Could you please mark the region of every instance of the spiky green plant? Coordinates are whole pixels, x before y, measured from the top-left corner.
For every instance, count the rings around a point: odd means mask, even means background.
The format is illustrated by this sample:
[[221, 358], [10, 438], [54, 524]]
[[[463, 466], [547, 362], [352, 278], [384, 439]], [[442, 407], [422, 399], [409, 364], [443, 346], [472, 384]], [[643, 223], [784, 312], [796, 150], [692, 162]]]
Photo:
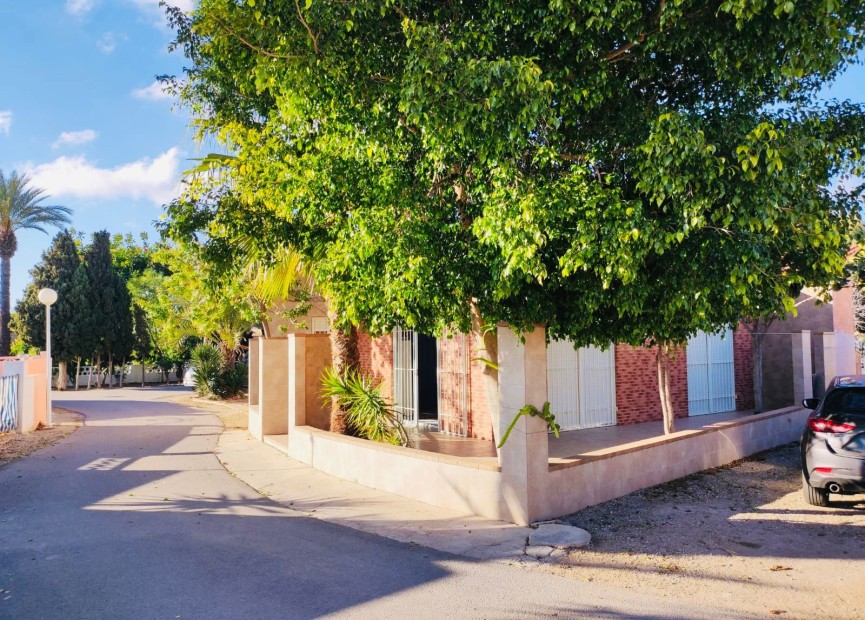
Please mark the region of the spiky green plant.
[[392, 405], [381, 395], [380, 386], [354, 369], [350, 369], [342, 376], [331, 368], [327, 368], [322, 378], [322, 399], [327, 405], [335, 398], [345, 413], [345, 421], [349, 431], [353, 434], [370, 440], [393, 445], [411, 446], [411, 440], [405, 428], [394, 411]]

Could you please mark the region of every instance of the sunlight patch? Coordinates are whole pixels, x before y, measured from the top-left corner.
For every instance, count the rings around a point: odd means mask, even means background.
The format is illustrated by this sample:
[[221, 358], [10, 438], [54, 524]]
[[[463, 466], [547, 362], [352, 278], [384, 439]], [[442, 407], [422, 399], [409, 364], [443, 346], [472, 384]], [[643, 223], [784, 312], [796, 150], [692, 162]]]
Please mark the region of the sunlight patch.
[[130, 458], [125, 458], [103, 457], [95, 460], [79, 468], [80, 471], [109, 471], [121, 466], [126, 462], [130, 460]]

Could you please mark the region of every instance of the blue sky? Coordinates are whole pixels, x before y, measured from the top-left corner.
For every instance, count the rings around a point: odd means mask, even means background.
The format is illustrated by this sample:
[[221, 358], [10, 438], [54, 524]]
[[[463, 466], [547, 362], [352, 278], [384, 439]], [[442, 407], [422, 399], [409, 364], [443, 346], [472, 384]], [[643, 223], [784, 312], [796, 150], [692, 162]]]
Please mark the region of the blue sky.
[[[50, 195], [45, 204], [62, 204], [74, 209], [73, 226], [88, 235], [103, 228], [113, 233], [152, 231], [163, 203], [175, 196], [180, 173], [191, 166], [187, 160], [198, 152], [190, 139], [186, 112], [173, 109], [173, 102], [155, 84], [155, 75], [179, 73], [184, 63], [181, 54], [168, 54], [167, 47], [172, 38], [157, 0], [29, 0], [25, 2], [0, 1], [0, 64], [5, 72], [0, 94], [0, 170], [26, 172]], [[11, 285], [13, 304], [29, 281], [29, 272], [53, 237], [32, 230], [18, 233], [19, 249], [13, 258]], [[174, 0], [177, 6], [190, 10], [194, 0]]]
[[[180, 54], [169, 55], [167, 47], [172, 37], [156, 0], [0, 0], [0, 65], [5, 76], [0, 91], [0, 170], [26, 172], [51, 195], [45, 204], [62, 204], [73, 208], [74, 228], [87, 234], [104, 228], [113, 233], [151, 231], [164, 203], [176, 195], [180, 172], [192, 166], [188, 160], [201, 154], [191, 141], [186, 112], [173, 109], [173, 101], [154, 84], [156, 74], [179, 74], [185, 61]], [[12, 261], [11, 287], [13, 302], [20, 297], [29, 279], [29, 272], [54, 236], [32, 231], [19, 232], [19, 249]], [[861, 65], [849, 69], [825, 96], [865, 102], [865, 68]], [[173, 4], [189, 11], [196, 0], [172, 0]]]

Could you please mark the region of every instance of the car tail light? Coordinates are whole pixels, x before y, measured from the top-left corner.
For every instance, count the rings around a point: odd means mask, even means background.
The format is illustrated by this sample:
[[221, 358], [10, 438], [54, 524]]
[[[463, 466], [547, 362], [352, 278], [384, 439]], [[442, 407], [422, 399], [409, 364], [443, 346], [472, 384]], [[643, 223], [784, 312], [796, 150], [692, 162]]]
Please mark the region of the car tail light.
[[853, 430], [856, 428], [854, 424], [836, 422], [820, 418], [809, 418], [808, 425], [811, 430], [815, 432], [828, 433], [845, 433]]
[[833, 468], [827, 467], [818, 467], [814, 469], [812, 473], [826, 474], [830, 474], [833, 472]]

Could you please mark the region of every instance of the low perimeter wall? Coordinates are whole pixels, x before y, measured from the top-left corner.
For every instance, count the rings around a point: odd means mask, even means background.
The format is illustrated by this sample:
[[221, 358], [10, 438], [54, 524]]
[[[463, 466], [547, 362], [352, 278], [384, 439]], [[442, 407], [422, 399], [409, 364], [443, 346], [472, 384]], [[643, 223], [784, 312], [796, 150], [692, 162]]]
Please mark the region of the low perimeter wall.
[[36, 356], [4, 357], [0, 361], [0, 376], [6, 377], [5, 382], [14, 382], [14, 386], [6, 384], [0, 405], [0, 417], [3, 421], [0, 428], [25, 433], [35, 430], [40, 426], [48, 423], [48, 407], [46, 366], [48, 358], [44, 354]]
[[573, 465], [551, 465], [543, 493], [543, 509], [536, 519], [552, 518], [577, 511], [589, 506], [620, 497], [641, 489], [664, 483], [704, 470], [725, 465], [759, 452], [799, 440], [806, 423], [809, 412], [800, 408], [790, 407], [733, 421], [717, 423], [705, 428], [686, 431], [618, 446]]
[[458, 458], [407, 448], [382, 444], [343, 435], [339, 435], [307, 426], [297, 426], [289, 432], [289, 455], [326, 473], [366, 486], [457, 511], [500, 518], [499, 500], [501, 484], [501, 475], [497, 463], [467, 465]]
[[[727, 464], [755, 453], [798, 440], [809, 413], [801, 408], [787, 408], [741, 419], [613, 447], [566, 463], [552, 463], [535, 496], [538, 500], [531, 512], [530, 521], [554, 518], [651, 486], [663, 483], [703, 470]], [[496, 463], [480, 464], [453, 457], [406, 448], [384, 445], [331, 433], [306, 426], [298, 426], [289, 430], [289, 455], [329, 474], [370, 487], [446, 508], [503, 520], [510, 518], [503, 496], [502, 474]]]

